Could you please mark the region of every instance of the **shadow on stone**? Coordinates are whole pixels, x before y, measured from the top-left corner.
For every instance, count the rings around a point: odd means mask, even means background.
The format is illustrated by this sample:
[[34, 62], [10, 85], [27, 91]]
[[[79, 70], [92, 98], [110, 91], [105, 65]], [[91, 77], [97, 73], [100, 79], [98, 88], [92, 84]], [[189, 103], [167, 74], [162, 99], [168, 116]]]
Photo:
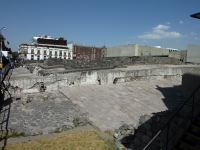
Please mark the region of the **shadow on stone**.
[[[164, 88], [157, 86], [158, 91], [162, 92], [163, 96], [162, 100], [168, 109], [166, 111], [155, 113], [151, 116], [149, 116], [149, 119], [145, 119], [145, 115], [140, 118], [140, 124], [138, 128], [133, 132], [135, 134], [129, 134], [120, 139], [121, 144], [125, 147], [129, 149], [136, 150], [142, 150], [155, 136], [155, 140], [144, 150], [155, 150], [166, 149], [170, 150], [174, 145], [176, 145], [179, 140], [188, 128], [190, 124], [192, 119], [194, 119], [199, 115], [199, 111], [200, 103], [198, 99], [200, 94], [200, 76], [187, 73], [182, 76], [182, 86], [177, 86]], [[191, 97], [191, 93], [196, 90], [195, 94], [194, 103]]]

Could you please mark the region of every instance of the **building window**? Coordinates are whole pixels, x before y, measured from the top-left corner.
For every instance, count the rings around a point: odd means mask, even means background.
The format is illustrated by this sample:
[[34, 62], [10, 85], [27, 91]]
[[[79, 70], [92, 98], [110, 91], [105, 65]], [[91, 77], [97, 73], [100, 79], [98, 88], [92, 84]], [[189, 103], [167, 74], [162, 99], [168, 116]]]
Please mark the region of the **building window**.
[[66, 52], [64, 52], [64, 56], [66, 56]]
[[55, 51], [55, 55], [57, 58], [57, 51]]
[[40, 54], [40, 50], [38, 50], [37, 52], [38, 56]]
[[31, 60], [34, 60], [34, 55], [31, 55]]
[[49, 56], [52, 56], [52, 51], [50, 51], [49, 54]]
[[40, 60], [40, 55], [38, 55], [37, 58], [37, 60]]
[[59, 56], [62, 56], [62, 51], [59, 51]]
[[44, 50], [44, 55], [46, 55], [46, 50]]
[[34, 54], [34, 49], [31, 49], [31, 54]]
[[71, 53], [68, 53], [68, 59], [71, 59]]
[[44, 60], [46, 60], [46, 56], [44, 56]]

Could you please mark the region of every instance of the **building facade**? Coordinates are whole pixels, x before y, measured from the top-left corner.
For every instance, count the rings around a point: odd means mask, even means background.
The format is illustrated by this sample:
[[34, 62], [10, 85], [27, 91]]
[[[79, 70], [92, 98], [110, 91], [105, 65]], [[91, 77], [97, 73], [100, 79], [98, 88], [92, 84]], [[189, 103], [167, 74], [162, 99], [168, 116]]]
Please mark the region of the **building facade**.
[[105, 55], [105, 49], [106, 51], [105, 47], [102, 47], [88, 46], [76, 44], [68, 44], [68, 48], [72, 51], [73, 55], [73, 59], [83, 59], [87, 61], [99, 60], [103, 58]]
[[169, 56], [167, 57], [175, 58], [183, 62], [186, 62], [187, 56], [187, 50], [181, 50], [173, 49], [169, 49]]
[[67, 43], [67, 41], [62, 38], [57, 39], [46, 36], [42, 36], [44, 37], [33, 37], [33, 43], [29, 44], [20, 44], [19, 49], [19, 56], [21, 59], [28, 60], [45, 60], [49, 58], [66, 59], [72, 59], [72, 49], [68, 48]]
[[200, 45], [188, 45], [187, 54], [187, 62], [192, 63], [198, 63], [199, 65], [200, 61]]
[[186, 62], [187, 53], [186, 49], [185, 51], [172, 48], [163, 48], [159, 46], [155, 47], [143, 45], [133, 44], [127, 44], [129, 45], [124, 45], [120, 46], [107, 48], [106, 55], [106, 57], [121, 57], [126, 56], [124, 57], [141, 56], [153, 56], [168, 57], [175, 58], [183, 62]]

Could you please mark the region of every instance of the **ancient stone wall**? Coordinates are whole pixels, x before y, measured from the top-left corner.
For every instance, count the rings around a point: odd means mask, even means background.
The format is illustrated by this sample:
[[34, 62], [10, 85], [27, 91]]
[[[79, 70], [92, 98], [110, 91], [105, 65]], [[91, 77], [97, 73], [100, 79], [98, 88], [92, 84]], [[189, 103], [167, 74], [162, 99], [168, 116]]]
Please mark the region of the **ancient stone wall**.
[[13, 77], [10, 81], [11, 85], [16, 86], [23, 89], [31, 89], [34, 84], [37, 83], [42, 82], [47, 86], [47, 90], [49, 90], [56, 89], [60, 87], [71, 86], [76, 86], [92, 84], [116, 84], [122, 82], [127, 82], [135, 80], [144, 79], [156, 79], [174, 77], [178, 76], [179, 77], [186, 73], [195, 71], [200, 73], [200, 69], [199, 69], [195, 67], [179, 66], [173, 67], [175, 66], [161, 66], [157, 65], [159, 66], [154, 66], [143, 68], [139, 66], [136, 68], [131, 68], [131, 66], [127, 68], [102, 70], [83, 71], [66, 73], [56, 73], [45, 76], [38, 76], [38, 75], [31, 78], [32, 77]]
[[60, 66], [64, 66], [66, 69], [81, 68], [92, 68], [90, 69], [97, 68], [103, 68], [108, 67], [106, 68], [120, 67], [125, 65], [138, 64], [176, 64], [174, 65], [180, 64], [184, 64], [179, 59], [167, 57], [157, 57], [143, 56], [137, 57], [139, 56], [136, 56], [132, 57], [107, 57], [103, 58], [100, 60], [89, 61], [84, 59], [72, 60], [67, 60], [53, 59], [49, 59], [44, 62], [44, 65], [40, 65], [46, 69], [54, 67], [55, 68], [60, 65]]

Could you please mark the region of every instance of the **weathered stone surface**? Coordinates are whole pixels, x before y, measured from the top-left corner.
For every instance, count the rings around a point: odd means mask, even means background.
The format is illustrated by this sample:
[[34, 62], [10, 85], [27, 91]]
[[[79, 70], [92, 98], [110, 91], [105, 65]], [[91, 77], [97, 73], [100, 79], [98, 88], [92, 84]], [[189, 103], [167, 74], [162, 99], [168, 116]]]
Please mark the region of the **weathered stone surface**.
[[[68, 129], [78, 125], [84, 125], [88, 122], [93, 124], [103, 130], [114, 130], [116, 131], [114, 135], [118, 141], [127, 136], [128, 138], [126, 142], [133, 139], [136, 135], [135, 141], [128, 145], [131, 149], [137, 146], [138, 150], [142, 148], [143, 144], [147, 143], [150, 137], [166, 122], [168, 115], [154, 118], [155, 124], [148, 124], [148, 120], [152, 120], [152, 114], [168, 110], [176, 109], [183, 101], [181, 91], [179, 87], [181, 83], [182, 75], [187, 72], [192, 72], [195, 70], [198, 74], [200, 71], [200, 67], [197, 65], [182, 65], [178, 66], [170, 65], [136, 65], [123, 68], [118, 68], [109, 70], [89, 71], [62, 74], [63, 68], [52, 69], [51, 72], [56, 72], [48, 76], [38, 76], [37, 73], [30, 73], [24, 68], [18, 68], [11, 79], [11, 83], [13, 86], [13, 90], [21, 96], [21, 100], [15, 101], [12, 105], [11, 115], [9, 127], [11, 129], [28, 134], [42, 134]], [[47, 85], [47, 92], [39, 93], [35, 89], [38, 87], [33, 85], [42, 81], [46, 87]], [[21, 70], [25, 74], [20, 74]], [[142, 123], [142, 128], [138, 128]], [[116, 80], [116, 84], [112, 83]]]
[[14, 87], [17, 86], [23, 89], [28, 89], [32, 87], [36, 82], [43, 82], [47, 86], [47, 90], [50, 89], [55, 90], [60, 87], [77, 86], [81, 85], [98, 84], [104, 85], [105, 84], [112, 84], [115, 82], [116, 84], [122, 82], [128, 82], [136, 80], [151, 79], [156, 79], [180, 77], [185, 73], [190, 72], [194, 72], [200, 73], [200, 69], [199, 65], [136, 65], [132, 66], [128, 66], [125, 68], [120, 68], [105, 70], [82, 71], [78, 72], [72, 72], [68, 73], [64, 71], [63, 73], [63, 68], [49, 69], [48, 68], [48, 72], [51, 74], [47, 76], [39, 76], [36, 74], [32, 74], [25, 68], [18, 68], [14, 69], [10, 82]]
[[[82, 87], [66, 87], [60, 89], [64, 94], [72, 100], [72, 102], [80, 106], [81, 109], [89, 113], [89, 117], [92, 122], [102, 130], [117, 129], [125, 123], [129, 125], [134, 125], [137, 129], [139, 122], [140, 116], [145, 115], [150, 115], [155, 112], [164, 111], [168, 109], [175, 109], [177, 105], [179, 105], [182, 100], [180, 97], [181, 93], [181, 89], [173, 87], [180, 84], [180, 80], [174, 79], [161, 79], [159, 80], [153, 80], [135, 81], [127, 83], [123, 83], [115, 85], [89, 85]], [[170, 88], [171, 92], [166, 93], [170, 99], [165, 99], [161, 90], [166, 88]], [[147, 117], [140, 121], [141, 123], [145, 121], [149, 117]], [[169, 94], [173, 92], [175, 94]]]
[[[35, 134], [52, 132], [61, 128], [71, 128], [77, 125], [85, 125], [85, 120], [89, 119], [96, 126], [97, 126], [103, 130], [112, 130], [120, 128], [124, 124], [129, 125], [122, 131], [116, 132], [120, 138], [121, 137], [128, 134], [133, 133], [138, 126], [148, 120], [149, 116], [139, 117], [145, 114], [151, 115], [151, 113], [166, 110], [167, 108], [163, 102], [162, 97], [163, 99], [162, 93], [156, 88], [161, 87], [169, 87], [180, 84], [180, 80], [174, 79], [162, 79], [158, 80], [135, 81], [128, 83], [123, 83], [116, 85], [94, 85], [79, 87], [76, 86], [59, 88], [59, 90], [52, 90], [48, 92], [38, 93], [33, 93], [33, 94], [21, 92], [21, 100], [15, 101], [12, 105], [9, 129], [15, 129], [20, 132], [24, 132], [28, 134]], [[180, 94], [170, 95], [175, 98], [179, 98]], [[178, 89], [173, 92], [180, 93]], [[177, 104], [173, 104], [174, 106], [178, 104], [176, 100]], [[172, 101], [168, 102], [172, 104]]]
[[136, 127], [134, 125], [130, 125], [123, 123], [125, 124], [122, 124], [119, 128], [114, 131], [114, 135], [115, 139], [121, 139], [126, 136], [129, 135], [134, 135], [135, 129]]
[[64, 130], [72, 128], [75, 126], [73, 121], [77, 118], [77, 117], [82, 118], [82, 123], [83, 121], [86, 125], [87, 119], [87, 114], [80, 111], [79, 106], [73, 104], [70, 100], [65, 98], [62, 94], [56, 93], [36, 93], [32, 95], [31, 94], [25, 95], [24, 96], [21, 100], [12, 102], [12, 106], [10, 116], [9, 124], [9, 128], [18, 132], [22, 132], [26, 134], [26, 135], [45, 134], [61, 130]]
[[141, 64], [175, 64], [173, 65], [181, 64], [185, 64], [179, 60], [174, 58], [165, 57], [161, 57], [139, 56], [141, 57], [136, 56], [134, 57], [107, 57], [103, 58], [100, 60], [89, 61], [83, 58], [84, 59], [66, 60], [54, 59], [52, 58], [45, 61], [43, 67], [47, 68], [51, 68], [54, 66], [59, 66], [57, 65], [63, 66], [67, 69], [86, 68], [94, 69], [97, 68], [108, 68], [119, 67], [123, 67], [124, 65]]

